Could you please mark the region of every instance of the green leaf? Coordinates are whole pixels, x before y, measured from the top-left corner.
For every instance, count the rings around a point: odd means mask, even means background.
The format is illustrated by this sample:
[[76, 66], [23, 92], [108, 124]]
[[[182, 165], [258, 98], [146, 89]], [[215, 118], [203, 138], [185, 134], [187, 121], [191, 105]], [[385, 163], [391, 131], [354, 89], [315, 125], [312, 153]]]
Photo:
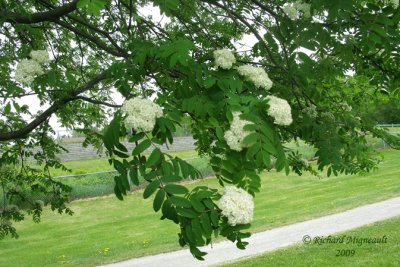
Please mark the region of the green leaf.
[[122, 173], [120, 177], [120, 180], [122, 185], [126, 191], [129, 191], [130, 189], [130, 185], [127, 174], [126, 173]]
[[114, 149], [113, 152], [115, 155], [121, 158], [129, 158], [129, 155], [128, 155], [124, 153]]
[[256, 133], [252, 133], [248, 135], [243, 139], [242, 144], [246, 146], [246, 147], [250, 147], [251, 146], [257, 142], [258, 142], [259, 138], [259, 135]]
[[167, 183], [174, 182], [178, 182], [184, 179], [181, 176], [177, 175], [167, 175], [165, 176], [164, 176], [161, 178], [163, 182]]
[[138, 141], [144, 137], [146, 135], [142, 132], [141, 132], [139, 133], [138, 133], [134, 135], [129, 138], [129, 142], [132, 142], [133, 143]]
[[251, 160], [252, 160], [253, 157], [259, 152], [260, 148], [259, 144], [257, 144], [252, 146], [247, 150], [246, 157]]
[[219, 140], [224, 140], [224, 133], [221, 127], [217, 127], [216, 130], [216, 134]]
[[230, 91], [230, 80], [226, 79], [219, 79], [217, 82], [217, 84], [223, 91], [228, 92]]
[[80, 9], [87, 7], [88, 13], [95, 16], [99, 16], [100, 15], [100, 11], [106, 6], [107, 2], [106, 0], [79, 0], [77, 4], [77, 8]]
[[204, 231], [207, 235], [207, 236], [211, 236], [212, 232], [211, 222], [208, 215], [206, 214], [208, 213], [202, 213], [201, 216], [201, 225]]
[[137, 168], [133, 167], [133, 168], [128, 169], [128, 176], [131, 181], [134, 185], [139, 186], [138, 172]]
[[226, 117], [230, 123], [231, 122], [233, 121], [233, 114], [231, 110], [227, 110], [226, 113]]
[[121, 191], [119, 189], [117, 184], [115, 184], [114, 188], [114, 192], [117, 198], [122, 201], [123, 199], [123, 197]]
[[207, 198], [208, 199], [203, 199], [203, 202], [207, 208], [212, 209], [216, 208], [214, 206], [214, 205], [213, 201], [211, 199]]
[[150, 147], [151, 143], [151, 141], [147, 139], [144, 140], [133, 149], [132, 154], [134, 156], [140, 154], [146, 150], [146, 149]]
[[181, 185], [171, 184], [167, 184], [164, 188], [165, 191], [171, 194], [184, 194], [188, 193], [188, 189], [185, 187]]
[[177, 213], [182, 216], [184, 217], [191, 218], [195, 218], [199, 215], [196, 212], [190, 209], [186, 208], [177, 208]]
[[153, 208], [156, 213], [160, 209], [162, 205], [166, 194], [165, 195], [165, 191], [160, 189], [157, 193], [154, 199], [153, 204]]
[[176, 63], [177, 65], [178, 59], [179, 54], [175, 53], [170, 57], [170, 59], [169, 64], [171, 68], [174, 67], [175, 67]]
[[218, 214], [215, 210], [212, 210], [210, 213], [210, 215], [211, 221], [214, 227], [218, 227], [219, 226], [218, 223], [219, 219]]
[[115, 145], [119, 143], [120, 128], [120, 124], [121, 116], [119, 112], [117, 112], [107, 128], [106, 129], [103, 138], [104, 144], [106, 148], [111, 152]]
[[151, 167], [155, 165], [160, 161], [162, 153], [161, 152], [159, 148], [155, 148], [157, 149], [154, 149], [147, 160], [146, 165], [147, 168]]
[[4, 113], [8, 114], [9, 112], [10, 114], [11, 109], [11, 105], [9, 101], [4, 108]]
[[171, 220], [174, 220], [176, 216], [176, 213], [175, 208], [172, 207], [172, 204], [170, 200], [169, 199], [165, 200], [162, 206], [162, 215]]
[[199, 212], [203, 212], [205, 209], [204, 205], [199, 200], [194, 197], [192, 197], [191, 196], [190, 201], [194, 209]]
[[207, 253], [200, 251], [197, 247], [193, 246], [190, 246], [190, 251], [193, 256], [197, 259], [200, 260], [204, 260], [203, 255], [204, 257]]
[[56, 85], [57, 80], [56, 76], [56, 72], [53, 70], [52, 70], [47, 73], [48, 79], [48, 81], [49, 85], [53, 86]]
[[176, 206], [182, 207], [189, 208], [192, 206], [190, 201], [187, 199], [182, 197], [176, 196], [171, 196], [170, 199], [172, 203]]
[[262, 151], [262, 160], [264, 164], [266, 167], [270, 166], [271, 162], [271, 158], [270, 155], [267, 151], [263, 150]]
[[216, 79], [212, 77], [209, 77], [205, 79], [204, 82], [204, 87], [208, 89], [209, 88], [213, 86], [216, 82]]
[[153, 180], [145, 189], [143, 193], [143, 196], [146, 200], [149, 197], [156, 191], [160, 184], [160, 181], [156, 179], [157, 180]]
[[213, 196], [213, 192], [209, 191], [200, 191], [196, 194], [196, 198], [200, 200], [211, 197]]

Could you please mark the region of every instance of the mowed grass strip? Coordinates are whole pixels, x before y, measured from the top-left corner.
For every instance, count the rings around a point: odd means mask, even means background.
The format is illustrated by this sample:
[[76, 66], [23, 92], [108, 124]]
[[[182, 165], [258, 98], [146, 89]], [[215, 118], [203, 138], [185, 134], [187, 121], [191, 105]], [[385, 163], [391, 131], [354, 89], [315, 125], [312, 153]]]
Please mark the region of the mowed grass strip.
[[[345, 266], [394, 267], [400, 266], [400, 232], [398, 228], [400, 224], [400, 216], [392, 219], [380, 222], [367, 226], [332, 236], [331, 241], [338, 237], [344, 243], [324, 243], [318, 244], [313, 243], [308, 245], [300, 244], [279, 250], [256, 257], [238, 261], [233, 263], [221, 265], [227, 267], [274, 267], [281, 266], [302, 267], [325, 266], [330, 267]], [[383, 243], [353, 243], [355, 238], [364, 239], [362, 238], [381, 239]]]
[[[112, 196], [78, 201], [69, 204], [76, 214], [72, 216], [59, 215], [47, 209], [44, 213], [42, 222], [38, 225], [28, 220], [16, 225], [21, 237], [17, 240], [7, 239], [0, 241], [0, 266], [58, 266], [62, 264], [66, 266], [90, 266], [179, 249], [177, 241], [178, 227], [169, 221], [159, 221], [160, 214], [155, 214], [152, 208], [152, 198], [144, 200], [141, 192], [134, 192], [122, 202]], [[308, 175], [298, 176], [294, 174], [287, 176], [281, 173], [270, 172], [262, 175], [262, 187], [255, 200], [255, 216], [252, 231], [260, 231], [333, 213], [400, 195], [400, 151], [383, 151], [386, 160], [380, 166], [379, 170], [365, 175], [331, 177], [321, 179]], [[204, 185], [219, 188], [216, 179], [205, 179], [205, 180], [188, 183], [189, 187]]]

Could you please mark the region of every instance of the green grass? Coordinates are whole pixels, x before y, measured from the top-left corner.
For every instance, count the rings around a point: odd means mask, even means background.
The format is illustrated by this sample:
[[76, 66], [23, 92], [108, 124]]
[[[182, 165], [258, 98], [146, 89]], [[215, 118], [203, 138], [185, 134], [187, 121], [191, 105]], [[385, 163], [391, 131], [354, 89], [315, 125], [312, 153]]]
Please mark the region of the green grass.
[[[308, 266], [325, 266], [329, 267], [344, 266], [348, 266], [395, 267], [400, 266], [400, 231], [397, 229], [400, 224], [400, 217], [380, 222], [350, 231], [335, 235], [335, 237], [343, 237], [343, 244], [311, 244], [307, 245], [301, 244], [284, 249], [282, 249], [257, 257], [239, 261], [222, 266], [243, 267], [264, 267], [289, 266], [293, 267]], [[369, 238], [381, 238], [387, 236], [387, 243], [367, 244], [358, 245], [352, 244], [348, 237]], [[345, 255], [350, 256], [340, 256], [341, 253]]]
[[395, 132], [400, 133], [400, 127], [396, 127], [398, 126], [394, 127], [385, 127], [383, 128], [390, 132]]
[[292, 150], [298, 151], [305, 159], [311, 159], [315, 157], [315, 154], [317, 150], [316, 148], [308, 144], [301, 140], [296, 142], [294, 141], [290, 142], [284, 145], [288, 148]]
[[[90, 266], [178, 249], [177, 237], [178, 227], [171, 222], [159, 220], [160, 214], [155, 214], [152, 208], [152, 199], [143, 200], [141, 192], [134, 192], [122, 202], [112, 196], [71, 202], [70, 206], [75, 212], [74, 216], [59, 215], [46, 209], [41, 224], [36, 224], [29, 220], [15, 224], [21, 237], [17, 240], [7, 239], [0, 241], [0, 266], [34, 266], [57, 266], [62, 263], [66, 266]], [[251, 231], [260, 231], [333, 213], [400, 195], [400, 184], [399, 173], [400, 153], [396, 151], [384, 151], [385, 160], [378, 171], [362, 176], [343, 176], [320, 179], [307, 175], [300, 177], [293, 175], [286, 176], [280, 173], [271, 172], [263, 174], [261, 191], [255, 199], [255, 214]], [[216, 179], [207, 179], [201, 181], [191, 182], [187, 186], [204, 185], [219, 188]]]

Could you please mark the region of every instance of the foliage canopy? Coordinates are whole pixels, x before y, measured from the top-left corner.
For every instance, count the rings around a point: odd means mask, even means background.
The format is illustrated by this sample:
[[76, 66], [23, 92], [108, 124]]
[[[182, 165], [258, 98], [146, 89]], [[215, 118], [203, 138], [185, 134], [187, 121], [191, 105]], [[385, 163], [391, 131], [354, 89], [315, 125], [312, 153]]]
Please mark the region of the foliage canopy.
[[[137, 184], [139, 175], [149, 182], [142, 196], [154, 198], [154, 210], [180, 226], [179, 243], [183, 246], [188, 245], [193, 255], [200, 260], [205, 254], [197, 248], [209, 244], [214, 236], [222, 235], [244, 249], [249, 234], [242, 231], [251, 225], [230, 226], [216, 203], [222, 194], [212, 188], [198, 187], [189, 192], [179, 181], [200, 178], [201, 174], [186, 161], [155, 149], [147, 158], [142, 153], [156, 144], [172, 143], [175, 129], [188, 115], [199, 155], [209, 155], [211, 165], [220, 184], [232, 184], [256, 195], [260, 188], [259, 172], [273, 168], [288, 173], [291, 169], [299, 174], [312, 168], [299, 156], [283, 146], [286, 141], [301, 139], [317, 148], [318, 170], [326, 169], [328, 174], [347, 173], [351, 174], [369, 171], [377, 164], [376, 152], [366, 143], [366, 135], [370, 134], [384, 139], [394, 147], [399, 147], [400, 140], [375, 127], [375, 123], [361, 107], [372, 101], [380, 101], [382, 93], [395, 101], [399, 100], [400, 10], [396, 1], [372, 0], [305, 0], [299, 13], [289, 14], [286, 10], [295, 2], [279, 0], [268, 1], [160, 0], [78, 0], [66, 1], [42, 0], [22, 1], [0, 0], [1, 91], [0, 148], [1, 183], [4, 199], [0, 212], [0, 237], [10, 234], [17, 237], [15, 229], [10, 222], [24, 219], [20, 209], [25, 209], [38, 221], [43, 203], [61, 212], [73, 213], [66, 205], [70, 188], [53, 179], [48, 171], [50, 167], [64, 168], [55, 155], [63, 148], [53, 140], [49, 118], [55, 114], [63, 126], [86, 134], [85, 144], [104, 145], [110, 157], [110, 163], [119, 173], [115, 178], [115, 194], [120, 200]], [[124, 123], [124, 115], [111, 98], [114, 90], [127, 99], [139, 96], [153, 99], [163, 110], [163, 116], [156, 119], [156, 125], [151, 133], [136, 132], [128, 136]], [[16, 65], [36, 50], [49, 50], [52, 59], [29, 86], [15, 80]], [[244, 128], [252, 133], [243, 140], [245, 148], [241, 151], [232, 150], [224, 138], [236, 111], [249, 123]], [[290, 104], [294, 122], [288, 126], [278, 126], [268, 114], [268, 95], [278, 96]], [[246, 64], [263, 68], [274, 83], [268, 92], [258, 87], [238, 74], [236, 67]], [[224, 47], [233, 51], [237, 61], [234, 68], [224, 69], [215, 67], [213, 52]], [[35, 95], [45, 110], [32, 114], [29, 105], [22, 105], [24, 97]], [[143, 12], [148, 8], [159, 9], [165, 18], [160, 22]], [[138, 146], [129, 152], [120, 140], [127, 137]], [[34, 170], [25, 162], [32, 157], [44, 168]], [[30, 201], [38, 194], [50, 196], [46, 202]], [[256, 40], [251, 47], [239, 46], [248, 39]], [[309, 4], [310, 14], [306, 12], [304, 4]], [[18, 207], [6, 203], [17, 203]]]

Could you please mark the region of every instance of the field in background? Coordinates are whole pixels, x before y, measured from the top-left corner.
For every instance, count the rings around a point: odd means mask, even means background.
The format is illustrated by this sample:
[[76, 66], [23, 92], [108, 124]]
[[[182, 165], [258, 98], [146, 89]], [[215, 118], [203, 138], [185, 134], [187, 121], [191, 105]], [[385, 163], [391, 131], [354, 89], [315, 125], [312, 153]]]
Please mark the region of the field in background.
[[[73, 216], [59, 215], [48, 209], [44, 210], [43, 221], [38, 225], [29, 220], [15, 224], [21, 237], [17, 240], [5, 239], [0, 242], [0, 266], [7, 266], [11, 263], [15, 266], [90, 266], [178, 249], [177, 237], [178, 227], [169, 221], [159, 221], [160, 213], [154, 213], [152, 206], [152, 198], [144, 200], [140, 191], [130, 194], [122, 203], [113, 196], [75, 201], [69, 205], [75, 213]], [[262, 187], [255, 200], [255, 214], [251, 230], [260, 231], [341, 211], [365, 204], [379, 201], [400, 195], [399, 169], [400, 165], [400, 152], [392, 150], [382, 151], [386, 159], [377, 171], [364, 175], [331, 177], [319, 179], [309, 175], [298, 176], [294, 174], [288, 176], [273, 171], [262, 175]], [[203, 185], [220, 188], [215, 178], [187, 183], [189, 187]]]
[[[91, 197], [102, 196], [114, 193], [114, 177], [116, 173], [112, 170], [112, 166], [109, 165], [107, 158], [100, 158], [94, 159], [72, 161], [68, 161], [64, 162], [65, 166], [72, 170], [68, 172], [57, 169], [52, 169], [51, 172], [53, 176], [66, 176], [60, 178], [64, 183], [72, 187], [72, 192], [69, 199], [77, 199]], [[214, 174], [208, 162], [208, 158], [201, 158], [197, 156], [197, 152], [193, 150], [188, 150], [184, 151], [173, 151], [168, 154], [185, 159], [197, 169], [201, 172], [204, 177], [210, 176]], [[314, 157], [315, 149], [303, 142], [294, 143], [294, 142], [287, 145], [287, 147], [298, 151], [303, 154], [305, 158], [310, 159]], [[140, 182], [144, 182], [142, 179]]]
[[[75, 199], [99, 196], [113, 194], [114, 190], [114, 179], [115, 173], [108, 162], [108, 158], [102, 157], [103, 158], [89, 159], [85, 159], [70, 161], [65, 161], [64, 164], [67, 168], [71, 169], [71, 172], [63, 171], [59, 169], [52, 169], [51, 171], [52, 175], [56, 177], [61, 176], [62, 181], [73, 188], [71, 199]], [[195, 150], [185, 150], [181, 151], [171, 151], [169, 154], [185, 159], [189, 159], [189, 163], [195, 167], [205, 176], [213, 175], [213, 172], [208, 163], [208, 158], [199, 158]], [[285, 146], [290, 149], [297, 151], [307, 159], [313, 159], [315, 155], [316, 149], [313, 147], [300, 140], [301, 141], [287, 143]], [[384, 144], [383, 140], [370, 138], [370, 142], [377, 148], [383, 148]]]

